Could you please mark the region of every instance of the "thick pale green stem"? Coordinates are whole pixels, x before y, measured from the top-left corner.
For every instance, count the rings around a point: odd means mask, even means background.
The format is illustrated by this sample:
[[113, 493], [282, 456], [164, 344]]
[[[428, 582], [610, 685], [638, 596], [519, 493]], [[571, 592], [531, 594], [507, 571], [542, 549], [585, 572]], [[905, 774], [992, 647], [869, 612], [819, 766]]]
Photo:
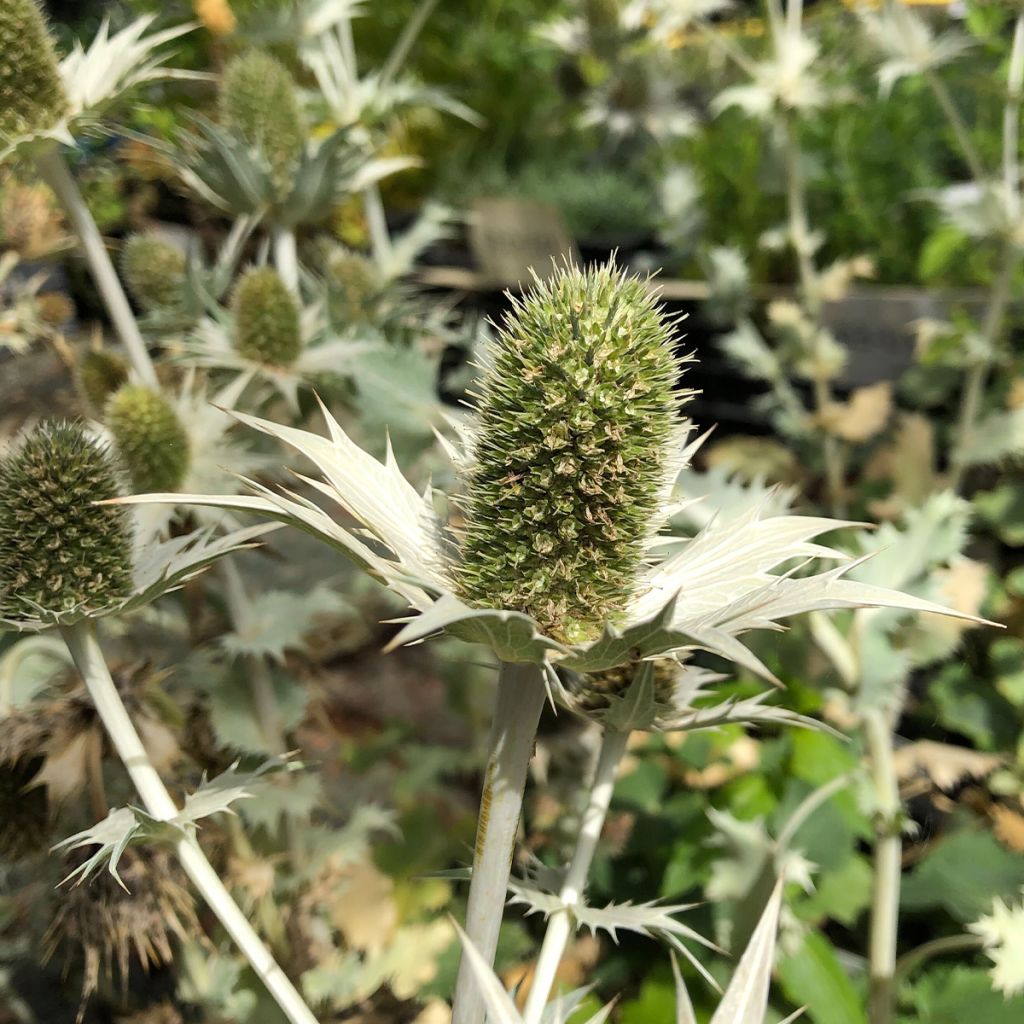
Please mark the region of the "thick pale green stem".
[[595, 773], [572, 859], [559, 894], [563, 907], [550, 916], [524, 1013], [524, 1024], [539, 1024], [554, 983], [557, 971], [573, 929], [572, 908], [583, 898], [587, 877], [607, 814], [619, 767], [626, 750], [628, 733], [608, 728], [604, 735]]
[[36, 165], [41, 177], [52, 190], [64, 209], [79, 240], [84, 257], [115, 329], [125, 349], [132, 367], [142, 383], [155, 388], [158, 382], [155, 370], [136, 320], [95, 222], [57, 145], [42, 151], [36, 158]]
[[296, 237], [293, 229], [284, 227], [274, 227], [273, 232], [273, 249], [274, 265], [286, 287], [292, 292], [297, 294], [299, 289], [299, 265], [298, 261]]
[[[493, 964], [506, 897], [512, 858], [521, 815], [523, 795], [538, 723], [545, 698], [545, 689], [540, 670], [532, 665], [502, 664], [499, 674], [496, 702], [481, 801], [465, 930], [476, 948], [489, 964]], [[452, 1024], [484, 1024], [485, 1005], [467, 959], [463, 956], [458, 975], [454, 999]]]
[[[148, 813], [158, 820], [169, 820], [178, 813], [178, 809], [155, 769], [127, 712], [111, 676], [91, 624], [84, 622], [61, 630], [62, 634], [113, 746], [125, 766]], [[187, 875], [263, 983], [291, 1024], [317, 1024], [316, 1018], [243, 914], [204, 854], [194, 836], [190, 834], [176, 844], [175, 851]]]
[[895, 999], [895, 979], [899, 908], [902, 867], [902, 842], [900, 828], [901, 803], [893, 754], [893, 737], [888, 719], [880, 710], [865, 712], [864, 733], [869, 755], [876, 802], [877, 830], [874, 851], [874, 868], [869, 947], [870, 992], [869, 1005], [869, 1024], [892, 1024]]

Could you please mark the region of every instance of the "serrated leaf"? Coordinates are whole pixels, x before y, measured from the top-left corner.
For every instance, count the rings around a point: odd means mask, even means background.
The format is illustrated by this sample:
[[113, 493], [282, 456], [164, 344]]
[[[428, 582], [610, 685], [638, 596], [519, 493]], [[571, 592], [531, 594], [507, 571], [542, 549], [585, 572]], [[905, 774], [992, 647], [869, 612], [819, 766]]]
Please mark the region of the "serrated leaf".
[[205, 817], [224, 812], [235, 813], [232, 805], [238, 801], [253, 798], [260, 782], [267, 774], [277, 772], [291, 772], [301, 770], [302, 764], [283, 757], [272, 757], [252, 771], [239, 773], [237, 760], [226, 770], [211, 780], [204, 779], [197, 790], [187, 796], [182, 809], [171, 821], [183, 828], [195, 824]]
[[982, 465], [995, 463], [1024, 451], [1024, 408], [989, 414], [976, 424], [960, 454], [966, 465]]
[[121, 887], [127, 889], [117, 870], [120, 858], [130, 843], [159, 838], [166, 829], [137, 809], [126, 807], [111, 810], [106, 818], [92, 826], [63, 840], [55, 845], [54, 849], [76, 850], [85, 847], [98, 847], [92, 855], [62, 880], [62, 884], [76, 878], [79, 884], [104, 865]]
[[988, 973], [981, 969], [964, 966], [954, 966], [946, 971], [933, 971], [925, 974], [907, 991], [908, 1001], [915, 1009], [914, 1024], [963, 1024], [968, 1021], [972, 1024], [1018, 1024], [1024, 1017], [1024, 998], [1007, 999], [1000, 993], [993, 990]]
[[321, 620], [331, 618], [335, 619], [353, 612], [352, 606], [342, 597], [325, 586], [319, 586], [304, 594], [277, 590], [266, 591], [246, 601], [242, 621], [234, 623], [234, 631], [223, 635], [219, 642], [229, 654], [267, 657], [282, 662], [287, 650], [302, 649], [306, 638]]

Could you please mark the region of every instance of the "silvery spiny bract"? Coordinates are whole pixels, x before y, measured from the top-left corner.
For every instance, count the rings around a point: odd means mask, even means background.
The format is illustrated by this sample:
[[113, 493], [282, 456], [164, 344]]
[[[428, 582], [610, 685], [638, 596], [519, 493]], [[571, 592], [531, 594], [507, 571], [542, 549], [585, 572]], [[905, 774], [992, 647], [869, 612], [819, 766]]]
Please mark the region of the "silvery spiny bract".
[[692, 649], [703, 648], [767, 677], [772, 674], [737, 637], [752, 629], [778, 628], [779, 620], [812, 611], [868, 605], [958, 615], [926, 600], [842, 577], [850, 564], [798, 576], [786, 569], [818, 559], [847, 561], [844, 552], [812, 542], [819, 535], [857, 523], [776, 513], [768, 502], [724, 523], [714, 518], [692, 539], [656, 537], [672, 511], [671, 484], [698, 445], [686, 445], [688, 426], [678, 415], [683, 395], [674, 391], [679, 367], [672, 348], [671, 328], [642, 283], [608, 267], [563, 270], [516, 304], [487, 359], [475, 421], [455, 427], [462, 443], [443, 442], [466, 483], [456, 503], [465, 511], [464, 525], [439, 520], [430, 491], [422, 495], [405, 480], [390, 450], [383, 464], [355, 444], [325, 408], [328, 437], [236, 413], [237, 418], [289, 444], [319, 468], [323, 479], [307, 481], [359, 523], [361, 530], [339, 523], [307, 496], [258, 487], [255, 496], [163, 493], [123, 499], [135, 503], [183, 503], [258, 512], [315, 534], [362, 565], [415, 610], [392, 644], [413, 642], [443, 632], [490, 646], [499, 659], [543, 667], [551, 689], [573, 704], [554, 669], [590, 674], [664, 655], [681, 661], [676, 691], [693, 695], [714, 677], [685, 663]]

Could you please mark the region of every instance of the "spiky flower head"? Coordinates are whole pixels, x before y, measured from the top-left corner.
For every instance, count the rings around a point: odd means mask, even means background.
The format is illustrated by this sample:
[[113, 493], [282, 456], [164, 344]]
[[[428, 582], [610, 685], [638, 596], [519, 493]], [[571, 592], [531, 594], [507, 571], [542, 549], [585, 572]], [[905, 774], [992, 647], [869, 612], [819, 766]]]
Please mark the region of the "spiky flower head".
[[299, 307], [278, 273], [271, 267], [259, 267], [246, 272], [237, 284], [233, 298], [233, 309], [235, 324], [235, 347], [241, 355], [256, 362], [279, 367], [291, 366], [298, 358], [303, 348], [301, 335]]
[[130, 593], [132, 581], [131, 533], [126, 509], [93, 504], [119, 495], [117, 467], [107, 447], [86, 435], [81, 425], [65, 422], [40, 425], [0, 463], [0, 616], [13, 618], [105, 606]]
[[68, 105], [58, 67], [58, 61], [44, 16], [36, 0], [5, 0], [0, 7], [0, 137], [13, 137], [50, 128], [64, 116]]
[[457, 579], [469, 603], [495, 605], [527, 612], [554, 636], [575, 642], [597, 635], [606, 621], [615, 621], [635, 592], [650, 537], [660, 526], [664, 499], [676, 465], [685, 395], [676, 389], [681, 367], [673, 349], [673, 329], [643, 281], [625, 276], [611, 264], [582, 271], [563, 268], [516, 303], [503, 326], [478, 396], [476, 432], [464, 503], [465, 533]]
[[255, 50], [236, 57], [227, 65], [220, 95], [221, 117], [224, 124], [262, 154], [271, 170], [275, 185], [281, 192], [289, 192], [292, 173], [303, 152], [306, 136], [306, 126], [295, 83], [288, 69], [277, 59], [263, 51]]
[[190, 448], [188, 435], [174, 408], [163, 394], [146, 386], [127, 384], [110, 397], [105, 408], [105, 422], [113, 437], [117, 451], [136, 491], [173, 491], [180, 487], [188, 471], [190, 459]]
[[185, 256], [178, 248], [153, 233], [132, 235], [126, 242], [121, 252], [121, 270], [130, 293], [143, 309], [147, 311], [173, 306], [181, 297], [185, 281]]
[[107, 349], [92, 348], [79, 356], [75, 369], [75, 381], [80, 394], [90, 411], [97, 415], [101, 413], [109, 397], [128, 381], [128, 367], [121, 357]]
[[344, 248], [339, 248], [328, 258], [327, 267], [328, 301], [332, 318], [341, 325], [365, 322], [369, 317], [374, 300], [381, 291], [381, 276], [373, 260], [357, 252]]
[[[635, 681], [639, 666], [637, 663], [628, 663], [600, 672], [571, 674], [568, 682], [575, 709], [582, 713], [599, 716], [608, 710], [614, 700], [625, 696]], [[659, 706], [671, 708], [682, 670], [681, 664], [673, 659], [661, 658], [652, 661], [652, 699]]]

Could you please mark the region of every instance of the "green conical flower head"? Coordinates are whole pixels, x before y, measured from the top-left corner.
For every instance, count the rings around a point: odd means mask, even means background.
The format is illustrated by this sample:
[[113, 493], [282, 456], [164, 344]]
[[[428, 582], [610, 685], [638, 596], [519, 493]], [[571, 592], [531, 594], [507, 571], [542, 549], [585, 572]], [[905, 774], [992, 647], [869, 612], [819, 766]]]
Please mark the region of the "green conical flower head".
[[339, 249], [330, 256], [327, 266], [328, 300], [332, 317], [339, 324], [363, 323], [369, 319], [373, 304], [381, 289], [380, 275], [373, 261], [362, 254], [346, 249]]
[[284, 367], [292, 365], [300, 355], [302, 348], [299, 310], [295, 300], [278, 273], [270, 267], [260, 267], [249, 271], [238, 281], [233, 298], [233, 308], [235, 323], [235, 347], [240, 354], [251, 360], [273, 366]]
[[493, 357], [480, 385], [473, 455], [464, 501], [465, 523], [459, 578], [461, 592], [470, 603], [513, 608], [530, 614], [553, 635], [573, 642], [596, 637], [605, 621], [614, 621], [635, 591], [650, 535], [659, 527], [681, 437], [680, 408], [685, 396], [675, 390], [680, 368], [673, 349], [673, 330], [642, 281], [623, 276], [612, 263], [582, 272], [572, 267], [558, 272], [515, 303], [499, 335]]
[[292, 173], [305, 147], [306, 127], [294, 80], [286, 67], [271, 55], [257, 50], [235, 57], [226, 68], [220, 95], [221, 117], [224, 124], [262, 154], [270, 168], [275, 185], [282, 194], [290, 191]]
[[175, 305], [181, 298], [185, 280], [185, 256], [178, 248], [156, 235], [151, 233], [133, 235], [126, 241], [121, 254], [121, 270], [130, 293], [143, 309], [150, 311]]
[[139, 493], [174, 491], [180, 487], [189, 468], [190, 448], [188, 436], [175, 410], [162, 394], [145, 386], [129, 384], [123, 387], [110, 398], [105, 408], [105, 422], [113, 437], [118, 454], [129, 475], [134, 490]]
[[0, 617], [18, 617], [102, 607], [128, 594], [132, 580], [132, 556], [130, 526], [127, 509], [93, 504], [119, 495], [116, 465], [106, 446], [88, 437], [78, 424], [59, 422], [38, 427], [0, 463]]
[[0, 7], [0, 139], [49, 129], [58, 123], [66, 111], [67, 102], [59, 71], [57, 58], [43, 13], [35, 0], [4, 0]]
[[111, 351], [103, 349], [89, 349], [79, 357], [75, 369], [75, 380], [81, 395], [91, 413], [98, 415], [102, 412], [108, 398], [128, 381], [128, 369], [125, 361]]

